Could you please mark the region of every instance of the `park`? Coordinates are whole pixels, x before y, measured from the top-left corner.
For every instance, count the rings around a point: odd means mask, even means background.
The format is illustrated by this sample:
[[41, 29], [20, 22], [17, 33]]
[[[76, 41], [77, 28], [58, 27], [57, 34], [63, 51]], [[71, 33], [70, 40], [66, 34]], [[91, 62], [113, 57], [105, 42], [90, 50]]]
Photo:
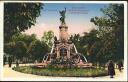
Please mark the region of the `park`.
[[[4, 53], [3, 57], [4, 77], [16, 77], [18, 73], [20, 77], [34, 77], [43, 78], [44, 76], [52, 78], [60, 77], [61, 78], [69, 78], [75, 77], [97, 79], [95, 78], [102, 79], [107, 79], [111, 80], [112, 78], [119, 79], [123, 76], [124, 66], [123, 67], [124, 61], [124, 4], [96, 4], [98, 5], [90, 4], [86, 4], [85, 3], [86, 7], [80, 5], [82, 4], [78, 4], [77, 7], [72, 4], [57, 4], [51, 3], [47, 4], [43, 3], [5, 3], [4, 8]], [[41, 25], [37, 25], [40, 27], [36, 27], [37, 22], [41, 23], [45, 22], [44, 28], [40, 29]], [[94, 25], [88, 29], [90, 27], [82, 26], [83, 20], [87, 21], [89, 22], [83, 25]], [[93, 11], [94, 12], [100, 12], [92, 15], [87, 14]], [[93, 7], [98, 8], [94, 10], [91, 10], [92, 6]], [[31, 33], [37, 31], [37, 34]], [[85, 8], [91, 9], [89, 11]], [[50, 28], [47, 26], [51, 26]], [[37, 30], [31, 30], [36, 29]], [[51, 24], [52, 21], [52, 26]]]

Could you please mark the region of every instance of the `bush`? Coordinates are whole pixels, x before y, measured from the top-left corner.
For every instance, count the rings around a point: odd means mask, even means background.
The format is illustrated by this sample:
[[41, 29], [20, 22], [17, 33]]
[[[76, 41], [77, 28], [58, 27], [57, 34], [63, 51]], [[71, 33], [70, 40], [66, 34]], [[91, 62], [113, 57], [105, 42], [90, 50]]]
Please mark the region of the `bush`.
[[58, 68], [50, 66], [46, 68], [39, 68], [27, 66], [23, 66], [19, 67], [14, 67], [13, 70], [18, 71], [24, 73], [32, 74], [44, 76], [54, 76], [69, 77], [93, 77], [102, 76], [106, 76], [107, 74], [107, 70], [100, 68], [94, 68], [96, 69], [92, 68], [70, 68], [72, 69], [66, 68]]

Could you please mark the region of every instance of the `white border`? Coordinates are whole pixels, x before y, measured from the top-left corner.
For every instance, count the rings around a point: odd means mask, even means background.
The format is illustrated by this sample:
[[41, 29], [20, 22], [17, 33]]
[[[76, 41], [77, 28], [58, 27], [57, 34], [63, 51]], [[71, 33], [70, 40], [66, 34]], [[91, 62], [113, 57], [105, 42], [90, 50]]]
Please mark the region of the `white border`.
[[[1, 27], [3, 27], [3, 13], [4, 13], [3, 10], [3, 6], [4, 2], [6, 2], [4, 3], [8, 2], [12, 3], [15, 2], [22, 3], [20, 2], [31, 3], [31, 2], [35, 3], [39, 2], [40, 3], [76, 3], [74, 4], [79, 3], [100, 3], [98, 4], [103, 3], [103, 4], [106, 3], [115, 3], [120, 4], [120, 3], [124, 4], [124, 68], [125, 68], [124, 72], [124, 76], [125, 76], [123, 80], [123, 76], [121, 79], [115, 80], [114, 81], [127, 81], [127, 49], [128, 51], [127, 46], [127, 1], [5, 1], [1, 1], [0, 4], [0, 22], [1, 20], [0, 25], [0, 78], [2, 77], [2, 79], [0, 79], [0, 80], [7, 80], [5, 81], [11, 80], [11, 81], [15, 80], [22, 81], [28, 80], [29, 81], [85, 81], [84, 78], [78, 78], [80, 77], [76, 78], [70, 78], [72, 77], [68, 78], [69, 77], [65, 78], [57, 77], [53, 79], [45, 78], [43, 77], [42, 79], [34, 78], [14, 78], [16, 79], [12, 78], [3, 78], [3, 72], [2, 74], [3, 66], [3, 61], [2, 63], [3, 59], [3, 54], [2, 56], [3, 52], [3, 28], [2, 29]], [[94, 79], [86, 78], [86, 82], [87, 80], [90, 81], [96, 81], [96, 79]], [[97, 81], [109, 81], [106, 79], [97, 79]], [[110, 80], [112, 81], [114, 80]]]
[[127, 14], [128, 14], [127, 11], [128, 13], [127, 8], [128, 7], [127, 3], [128, 2], [124, 3], [124, 68], [125, 68], [124, 72], [124, 76], [126, 76], [125, 80], [127, 81], [128, 80], [127, 76], [128, 77], [127, 75], [128, 71], [127, 72], [128, 66], [127, 68], [128, 63], [128, 59], [127, 61], [128, 55], [127, 57], [128, 53], [127, 51], [128, 51], [127, 45], [128, 47], [127, 41], [128, 43], [127, 39], [128, 41], [127, 37], [128, 39], [128, 34], [127, 30], [128, 32], [127, 26], [128, 28], [127, 24], [128, 22], [127, 17], [128, 19]]
[[0, 81], [2, 76], [3, 78], [3, 71], [2, 73], [3, 67], [3, 61], [2, 63], [3, 59], [3, 5], [4, 7], [3, 3], [0, 3]]

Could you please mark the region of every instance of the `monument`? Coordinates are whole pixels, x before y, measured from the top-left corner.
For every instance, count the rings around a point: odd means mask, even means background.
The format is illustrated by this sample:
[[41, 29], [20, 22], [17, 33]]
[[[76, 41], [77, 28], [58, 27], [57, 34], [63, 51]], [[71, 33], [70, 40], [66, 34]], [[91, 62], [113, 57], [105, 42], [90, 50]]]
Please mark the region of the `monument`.
[[60, 31], [59, 35], [59, 39], [58, 39], [55, 37], [53, 45], [50, 53], [46, 54], [43, 59], [43, 62], [38, 66], [46, 66], [50, 64], [60, 66], [67, 66], [65, 67], [71, 66], [82, 67], [86, 67], [91, 66], [91, 63], [88, 63], [86, 57], [80, 53], [79, 54], [73, 42], [69, 40], [68, 30], [68, 26], [67, 26], [65, 21], [66, 7], [65, 10], [59, 11], [61, 17], [60, 18], [61, 25], [59, 27], [59, 31]]

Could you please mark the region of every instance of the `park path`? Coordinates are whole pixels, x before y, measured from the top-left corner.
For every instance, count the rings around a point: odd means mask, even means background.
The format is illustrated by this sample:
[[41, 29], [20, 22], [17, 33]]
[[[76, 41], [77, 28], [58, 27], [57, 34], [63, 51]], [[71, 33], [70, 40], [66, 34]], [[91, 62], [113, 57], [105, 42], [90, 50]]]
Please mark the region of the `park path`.
[[[114, 78], [110, 78], [109, 76], [95, 77], [58, 77], [44, 76], [40, 76], [36, 75], [28, 74], [23, 73], [12, 70], [12, 68], [9, 68], [7, 64], [5, 67], [4, 65], [3, 72], [3, 79], [1, 79], [6, 81], [11, 80], [19, 80], [23, 81], [27, 80], [32, 81], [30, 80], [35, 81], [41, 81], [39, 80], [43, 81], [41, 80], [46, 81], [62, 81], [60, 80], [67, 81], [86, 81], [90, 80], [95, 81], [122, 81], [124, 79], [124, 75], [123, 71], [121, 72], [119, 72], [116, 68], [115, 72], [116, 70], [116, 76], [115, 74]], [[12, 67], [15, 66], [14, 64]]]

